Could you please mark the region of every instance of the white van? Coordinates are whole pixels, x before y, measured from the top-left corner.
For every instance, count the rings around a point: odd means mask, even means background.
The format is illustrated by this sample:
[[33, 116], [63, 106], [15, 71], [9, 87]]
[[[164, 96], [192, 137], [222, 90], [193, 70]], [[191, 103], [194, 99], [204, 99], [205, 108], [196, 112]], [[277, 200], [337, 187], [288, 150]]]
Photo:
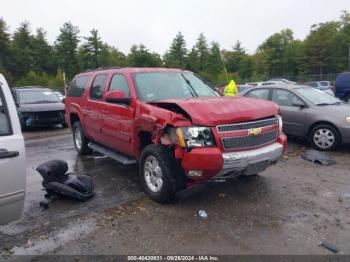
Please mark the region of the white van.
[[1, 73], [0, 75], [0, 224], [4, 224], [17, 219], [20, 218], [22, 212], [25, 194], [26, 176], [25, 149], [24, 142], [17, 112], [12, 95], [5, 79]]

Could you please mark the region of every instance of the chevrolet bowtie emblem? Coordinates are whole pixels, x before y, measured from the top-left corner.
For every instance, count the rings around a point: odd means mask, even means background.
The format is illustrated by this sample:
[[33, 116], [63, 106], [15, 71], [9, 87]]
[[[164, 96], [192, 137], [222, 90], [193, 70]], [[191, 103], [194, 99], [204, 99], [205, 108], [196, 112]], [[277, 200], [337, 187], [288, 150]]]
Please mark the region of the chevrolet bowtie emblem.
[[262, 128], [253, 128], [248, 130], [249, 134], [249, 135], [256, 136], [261, 134], [262, 132]]

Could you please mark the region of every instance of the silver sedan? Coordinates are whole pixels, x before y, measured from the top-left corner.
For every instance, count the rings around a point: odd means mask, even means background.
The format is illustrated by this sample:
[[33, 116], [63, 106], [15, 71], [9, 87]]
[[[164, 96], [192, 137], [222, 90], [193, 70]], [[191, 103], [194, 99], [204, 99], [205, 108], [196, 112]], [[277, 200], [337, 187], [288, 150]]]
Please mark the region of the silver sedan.
[[340, 100], [317, 89], [309, 87], [293, 85], [281, 85], [279, 86], [268, 86], [252, 88], [240, 92], [237, 96], [242, 96], [273, 101], [280, 106], [283, 122], [283, 131], [287, 134], [303, 138], [309, 140], [314, 148], [321, 150], [332, 150], [342, 143], [346, 144], [350, 143], [350, 105], [342, 103]]

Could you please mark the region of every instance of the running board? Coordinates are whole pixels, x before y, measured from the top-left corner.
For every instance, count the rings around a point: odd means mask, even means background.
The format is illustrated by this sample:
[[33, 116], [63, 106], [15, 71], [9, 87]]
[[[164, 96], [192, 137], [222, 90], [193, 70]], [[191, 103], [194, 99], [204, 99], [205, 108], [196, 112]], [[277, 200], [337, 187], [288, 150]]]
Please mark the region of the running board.
[[114, 151], [103, 146], [92, 142], [89, 142], [88, 147], [100, 153], [117, 161], [125, 165], [129, 165], [138, 163], [137, 162], [136, 159], [130, 157]]

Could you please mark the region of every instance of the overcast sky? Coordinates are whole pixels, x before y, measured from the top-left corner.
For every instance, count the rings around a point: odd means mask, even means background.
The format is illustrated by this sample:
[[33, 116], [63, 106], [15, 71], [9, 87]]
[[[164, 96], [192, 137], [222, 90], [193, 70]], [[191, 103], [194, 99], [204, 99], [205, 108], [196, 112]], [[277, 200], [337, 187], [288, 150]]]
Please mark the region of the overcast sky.
[[52, 44], [59, 33], [59, 29], [65, 21], [70, 21], [79, 28], [82, 36], [86, 36], [92, 28], [98, 29], [103, 41], [118, 48], [122, 51], [127, 53], [132, 45], [142, 43], [151, 50], [163, 54], [178, 31], [184, 33], [188, 49], [192, 46], [202, 31], [209, 41], [218, 41], [222, 48], [230, 49], [237, 40], [241, 41], [243, 45], [249, 52], [253, 52], [268, 36], [283, 29], [288, 28], [292, 29], [296, 38], [303, 39], [307, 34], [312, 24], [338, 19], [344, 9], [350, 11], [350, 0], [121, 0], [33, 0], [8, 0], [2, 1], [0, 14], [8, 24], [12, 33], [24, 20], [30, 21], [33, 32], [38, 27], [45, 28], [48, 39]]

